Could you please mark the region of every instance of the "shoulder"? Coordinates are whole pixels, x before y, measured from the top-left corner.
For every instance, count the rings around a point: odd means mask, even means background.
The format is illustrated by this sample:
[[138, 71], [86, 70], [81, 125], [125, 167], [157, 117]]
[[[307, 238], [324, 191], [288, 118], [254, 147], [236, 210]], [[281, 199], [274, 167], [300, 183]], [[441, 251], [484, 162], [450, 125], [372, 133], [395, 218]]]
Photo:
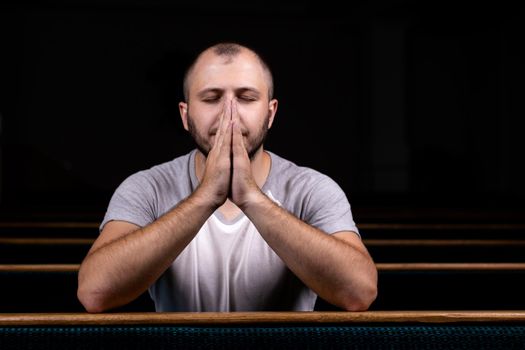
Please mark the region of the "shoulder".
[[287, 210], [302, 220], [328, 233], [343, 231], [351, 231], [358, 232], [353, 219], [350, 205], [345, 193], [339, 185], [329, 176], [311, 168], [299, 165], [271, 153], [272, 159], [271, 182], [267, 188], [274, 198], [280, 202]]
[[329, 203], [334, 200], [338, 200], [346, 195], [341, 188], [333, 179], [317, 170], [307, 167], [298, 165], [273, 153], [268, 152], [272, 159], [272, 166], [268, 180], [263, 189], [266, 193], [270, 192], [272, 196], [289, 210], [299, 216], [305, 214], [305, 210], [309, 207], [311, 203]]
[[327, 175], [317, 170], [304, 166], [299, 165], [272, 152], [266, 151], [270, 154], [272, 161], [272, 172], [274, 176], [274, 180], [278, 182], [286, 182], [286, 186], [301, 187], [306, 187], [310, 188], [320, 184], [331, 184], [336, 185], [336, 183]]
[[173, 191], [174, 188], [186, 188], [191, 185], [189, 166], [190, 161], [193, 151], [189, 153], [166, 162], [159, 164], [147, 169], [136, 172], [125, 179], [119, 187], [119, 191], [146, 192], [154, 192], [158, 193], [168, 191]]
[[171, 181], [174, 176], [189, 175], [189, 164], [193, 151], [189, 153], [171, 160], [151, 167], [151, 168], [142, 170], [135, 173], [129, 176], [128, 179], [139, 181], [147, 181], [151, 182], [166, 181]]
[[191, 193], [191, 182], [190, 175], [188, 171], [191, 152], [190, 153], [172, 160], [152, 167], [148, 169], [139, 171], [129, 176], [121, 183], [112, 196], [105, 220], [120, 218], [120, 220], [125, 217], [127, 221], [143, 225], [157, 218]]

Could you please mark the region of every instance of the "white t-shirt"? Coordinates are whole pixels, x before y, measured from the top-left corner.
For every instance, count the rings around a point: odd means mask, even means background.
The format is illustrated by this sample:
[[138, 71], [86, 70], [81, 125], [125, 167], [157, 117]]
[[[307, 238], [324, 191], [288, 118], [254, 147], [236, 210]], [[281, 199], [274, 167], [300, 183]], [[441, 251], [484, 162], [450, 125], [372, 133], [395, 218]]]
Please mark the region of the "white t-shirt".
[[[264, 240], [250, 220], [243, 214], [230, 221], [226, 220], [218, 210], [206, 222], [195, 237], [165, 272], [149, 289], [157, 311], [272, 311], [280, 310], [311, 311], [315, 307], [316, 295], [297, 278]], [[297, 217], [329, 234], [341, 231], [352, 231], [359, 234], [353, 219], [349, 202], [341, 188], [330, 178], [314, 170], [296, 165], [268, 151], [271, 157], [271, 169], [262, 190], [273, 201]], [[142, 227], [156, 220], [193, 192], [199, 183], [195, 173], [195, 150], [185, 155], [128, 177], [114, 193], [101, 226], [112, 220], [128, 221]]]

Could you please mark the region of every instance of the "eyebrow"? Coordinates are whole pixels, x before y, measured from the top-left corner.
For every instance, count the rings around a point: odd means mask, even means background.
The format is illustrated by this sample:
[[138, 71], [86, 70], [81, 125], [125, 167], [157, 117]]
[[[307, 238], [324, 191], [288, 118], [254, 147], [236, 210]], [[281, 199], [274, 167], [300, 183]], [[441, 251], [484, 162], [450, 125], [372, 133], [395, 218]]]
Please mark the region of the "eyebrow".
[[217, 88], [208, 88], [198, 92], [197, 94], [200, 98], [201, 97], [209, 93], [220, 93], [224, 90], [223, 89]]
[[[224, 89], [218, 88], [207, 88], [197, 93], [197, 96], [201, 98], [210, 93], [215, 94], [219, 94], [223, 93]], [[249, 92], [253, 93], [257, 95], [260, 95], [260, 91], [255, 88], [251, 87], [241, 87], [241, 88], [234, 89], [236, 93], [240, 93]]]
[[260, 91], [254, 88], [250, 87], [241, 87], [243, 88], [236, 89], [236, 92], [244, 93], [245, 92], [249, 92], [253, 93], [257, 95], [260, 95]]

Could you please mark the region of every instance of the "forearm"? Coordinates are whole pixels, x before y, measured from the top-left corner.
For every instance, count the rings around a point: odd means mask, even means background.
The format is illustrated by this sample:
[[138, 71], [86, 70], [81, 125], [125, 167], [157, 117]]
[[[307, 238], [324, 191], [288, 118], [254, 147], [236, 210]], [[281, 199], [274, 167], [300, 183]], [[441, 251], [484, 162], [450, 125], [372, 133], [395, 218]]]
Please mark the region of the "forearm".
[[83, 296], [83, 303], [89, 311], [101, 311], [123, 305], [133, 300], [145, 291], [170, 265], [189, 243], [215, 209], [206, 200], [195, 194], [181, 202], [173, 209], [151, 224], [109, 243], [90, 253], [82, 263], [79, 273], [79, 297]]
[[302, 221], [278, 206], [261, 192], [244, 209], [245, 213], [255, 225], [262, 236], [266, 241], [285, 263], [303, 282], [321, 297], [331, 303], [350, 310], [357, 310], [366, 309], [375, 297], [377, 281], [377, 272], [373, 261], [365, 250], [324, 232]]

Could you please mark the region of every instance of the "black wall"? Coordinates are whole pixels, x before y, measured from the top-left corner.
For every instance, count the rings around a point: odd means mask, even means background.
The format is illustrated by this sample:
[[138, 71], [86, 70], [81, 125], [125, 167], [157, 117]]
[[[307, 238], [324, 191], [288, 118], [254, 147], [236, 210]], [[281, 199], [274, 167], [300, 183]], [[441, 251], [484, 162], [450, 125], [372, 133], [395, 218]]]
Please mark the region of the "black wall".
[[268, 137], [267, 148], [297, 163], [318, 169], [334, 178], [346, 192], [354, 207], [381, 206], [523, 208], [525, 193], [523, 155], [525, 55], [523, 45], [525, 10], [500, 3], [473, 6], [451, 2], [371, 1], [344, 5], [334, 2], [189, 2], [180, 4], [170, 1], [78, 1], [3, 2], [0, 7], [0, 208], [4, 216], [46, 212], [103, 212], [115, 187], [128, 175], [188, 152], [193, 144], [181, 125], [176, 103], [181, 99], [181, 76], [189, 59], [201, 48], [220, 40], [240, 41], [259, 50], [273, 68], [279, 107], [276, 121]]

